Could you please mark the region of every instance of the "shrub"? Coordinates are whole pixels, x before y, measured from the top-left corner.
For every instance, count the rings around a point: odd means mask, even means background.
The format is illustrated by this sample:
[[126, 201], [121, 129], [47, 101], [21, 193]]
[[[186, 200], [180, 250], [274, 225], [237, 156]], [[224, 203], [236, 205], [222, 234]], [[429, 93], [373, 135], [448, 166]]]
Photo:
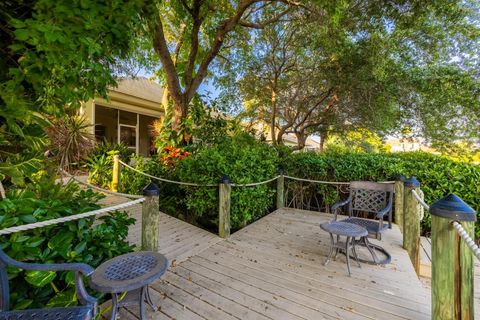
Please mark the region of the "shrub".
[[[84, 262], [95, 268], [104, 261], [118, 255], [132, 251], [133, 247], [126, 240], [129, 225], [133, 224], [134, 219], [129, 218], [126, 212], [115, 211], [99, 218], [101, 222], [94, 225], [95, 218], [92, 217], [22, 232], [15, 233], [1, 237], [1, 247], [9, 256], [20, 261], [41, 263]], [[4, 228], [62, 217], [97, 209], [101, 207], [96, 202], [104, 196], [89, 190], [79, 190], [78, 185], [72, 183], [65, 185], [56, 184], [53, 180], [42, 176], [22, 190], [9, 190], [7, 199], [0, 202], [0, 228]], [[11, 297], [10, 305], [12, 309], [65, 306], [77, 304], [74, 286], [74, 272], [51, 272], [25, 271], [17, 269], [8, 269]]]
[[[232, 137], [228, 137], [218, 144], [201, 148], [192, 155], [183, 161], [179, 162], [175, 169], [178, 177], [181, 181], [190, 181], [204, 184], [213, 183], [219, 183], [223, 175], [227, 175], [233, 183], [238, 184], [257, 182], [269, 179], [277, 174], [278, 166], [278, 154], [274, 148], [266, 144], [257, 141], [251, 136], [243, 134]], [[262, 185], [254, 187], [233, 187], [231, 197], [231, 229], [237, 229], [265, 215], [273, 202], [274, 189], [269, 185]], [[195, 216], [203, 225], [218, 225], [218, 188], [196, 187], [184, 188], [186, 192], [185, 204], [190, 214]]]
[[112, 144], [105, 140], [103, 143], [98, 143], [93, 150], [85, 160], [85, 166], [89, 172], [88, 179], [90, 183], [109, 189], [112, 177], [113, 157], [115, 155], [119, 155], [121, 160], [127, 163], [129, 163], [132, 157], [135, 157], [131, 150], [123, 144]]

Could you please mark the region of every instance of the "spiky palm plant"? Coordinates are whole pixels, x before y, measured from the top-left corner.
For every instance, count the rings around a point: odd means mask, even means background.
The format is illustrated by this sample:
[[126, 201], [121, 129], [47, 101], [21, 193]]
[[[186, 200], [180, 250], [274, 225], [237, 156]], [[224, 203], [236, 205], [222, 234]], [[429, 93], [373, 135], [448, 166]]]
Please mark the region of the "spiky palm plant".
[[80, 163], [95, 146], [95, 136], [89, 132], [91, 125], [84, 116], [74, 115], [67, 115], [61, 118], [52, 119], [52, 126], [46, 129], [46, 131], [50, 139], [50, 148], [60, 167], [65, 170], [69, 170], [71, 165]]

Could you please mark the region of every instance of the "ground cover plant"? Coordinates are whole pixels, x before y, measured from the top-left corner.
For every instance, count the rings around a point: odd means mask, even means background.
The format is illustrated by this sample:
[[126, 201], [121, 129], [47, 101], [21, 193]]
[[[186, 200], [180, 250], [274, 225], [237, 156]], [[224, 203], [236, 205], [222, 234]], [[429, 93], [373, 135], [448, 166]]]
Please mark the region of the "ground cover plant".
[[[135, 222], [126, 212], [114, 211], [99, 218], [99, 222], [94, 224], [95, 217], [88, 218], [17, 233], [0, 237], [1, 247], [9, 256], [17, 260], [26, 262], [43, 263], [82, 262], [95, 267], [107, 260], [118, 255], [132, 251], [134, 247], [126, 241], [128, 227]], [[104, 196], [91, 190], [80, 190], [77, 184], [71, 183], [66, 185], [56, 184], [54, 180], [43, 175], [20, 189], [10, 189], [7, 193], [7, 198], [0, 201], [0, 229], [62, 217], [93, 210], [101, 208], [97, 203]], [[75, 294], [74, 272], [25, 271], [10, 267], [8, 271], [11, 297], [11, 309], [66, 306], [77, 305], [77, 298]]]

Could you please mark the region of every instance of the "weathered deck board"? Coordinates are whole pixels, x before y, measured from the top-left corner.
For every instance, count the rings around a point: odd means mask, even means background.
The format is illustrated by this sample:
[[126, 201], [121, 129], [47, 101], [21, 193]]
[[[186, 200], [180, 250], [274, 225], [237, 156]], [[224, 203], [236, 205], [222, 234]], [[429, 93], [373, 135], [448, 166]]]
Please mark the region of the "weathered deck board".
[[[329, 243], [328, 235], [320, 230], [319, 223], [330, 220], [331, 216], [322, 213], [288, 209], [283, 209], [275, 212], [233, 234], [229, 240], [223, 240], [212, 234], [162, 213], [161, 218], [159, 251], [165, 253], [170, 260], [175, 261], [163, 278], [151, 286], [153, 300], [161, 307], [157, 313], [146, 307], [149, 319], [355, 319], [430, 319], [430, 290], [424, 286], [416, 276], [407, 254], [401, 247], [402, 240], [400, 232], [396, 226], [386, 234], [381, 243], [392, 255], [393, 263], [387, 266], [375, 266], [364, 264], [359, 268], [352, 262], [352, 277], [347, 276], [345, 258], [342, 254], [327, 266], [323, 266]], [[130, 231], [128, 239], [137, 243], [140, 238], [140, 220]], [[123, 318], [130, 319], [139, 313], [137, 308], [130, 308], [122, 311]], [[141, 218], [141, 206], [130, 208], [130, 215]], [[119, 199], [109, 199], [106, 203], [112, 204]]]
[[[159, 252], [165, 255], [171, 263], [175, 264], [185, 260], [190, 257], [195, 255], [206, 249], [212, 245], [222, 240], [221, 238], [209, 232], [163, 213], [160, 213], [159, 240]], [[141, 204], [130, 207], [126, 208], [130, 216], [136, 219], [135, 224], [129, 228], [128, 242], [141, 246], [141, 230], [142, 208]], [[104, 206], [110, 206], [129, 201], [129, 199], [116, 196], [108, 195], [99, 202]]]

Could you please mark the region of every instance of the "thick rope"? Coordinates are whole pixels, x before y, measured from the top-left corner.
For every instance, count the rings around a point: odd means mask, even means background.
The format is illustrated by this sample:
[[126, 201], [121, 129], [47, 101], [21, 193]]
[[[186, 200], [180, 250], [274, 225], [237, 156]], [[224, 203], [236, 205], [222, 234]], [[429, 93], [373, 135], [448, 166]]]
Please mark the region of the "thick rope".
[[13, 233], [44, 227], [57, 224], [89, 217], [98, 215], [109, 212], [126, 208], [143, 202], [146, 199], [144, 198], [139, 199], [124, 203], [83, 213], [60, 218], [52, 219], [45, 221], [38, 222], [24, 225], [7, 228], [0, 230], [0, 235], [5, 235]]
[[277, 175], [276, 177], [263, 181], [254, 183], [240, 184], [231, 184], [232, 187], [251, 187], [266, 184], [271, 182], [274, 181], [280, 177], [280, 175]]
[[416, 191], [412, 189], [411, 192], [416, 199], [419, 203], [420, 204], [427, 210], [431, 209], [430, 208], [430, 207], [420, 196]]
[[219, 185], [217, 184], [202, 184], [186, 182], [175, 181], [163, 178], [157, 177], [141, 171], [127, 164], [121, 160], [119, 160], [119, 164], [120, 163], [124, 166], [130, 169], [147, 177], [158, 180], [159, 181], [176, 184], [188, 186], [203, 187], [215, 187]]
[[78, 179], [74, 176], [70, 174], [62, 169], [60, 169], [61, 172], [71, 179], [75, 181], [92, 189], [94, 189], [103, 193], [110, 194], [123, 197], [134, 199], [140, 199], [144, 197], [140, 195], [135, 195], [123, 193], [116, 192], [101, 188], [91, 184], [82, 181]]
[[323, 184], [340, 185], [348, 185], [351, 183], [347, 182], [338, 182], [324, 181], [307, 179], [290, 176], [285, 175], [284, 177], [289, 179], [299, 181], [306, 182]]
[[480, 259], [480, 249], [478, 246], [459, 222], [453, 220], [452, 224], [461, 238], [463, 239], [468, 247], [472, 252], [479, 261]]

